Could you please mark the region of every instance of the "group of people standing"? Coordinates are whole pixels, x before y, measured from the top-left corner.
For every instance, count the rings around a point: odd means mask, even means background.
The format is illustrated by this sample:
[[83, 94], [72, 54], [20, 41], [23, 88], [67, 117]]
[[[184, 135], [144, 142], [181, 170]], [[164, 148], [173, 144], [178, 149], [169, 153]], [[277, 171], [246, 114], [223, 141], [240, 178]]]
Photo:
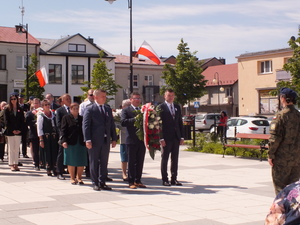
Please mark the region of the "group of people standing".
[[[47, 94], [43, 100], [34, 97], [26, 107], [19, 102], [20, 96], [16, 93], [10, 94], [8, 106], [0, 106], [1, 110], [0, 116], [2, 129], [7, 139], [8, 161], [11, 171], [19, 171], [20, 144], [23, 136], [29, 128], [28, 138], [35, 169], [45, 168], [48, 176], [55, 176], [59, 179], [65, 179], [64, 175], [66, 165], [70, 178], [71, 184], [84, 184], [82, 177], [85, 168], [91, 179], [95, 191], [112, 189], [105, 183], [112, 180], [108, 176], [108, 164], [110, 147], [115, 148], [118, 139], [112, 110], [106, 102], [106, 90], [96, 89], [87, 91], [87, 99], [80, 104], [71, 102], [71, 95], [65, 94], [60, 97], [61, 105], [55, 104], [53, 94]], [[134, 125], [136, 114], [136, 110], [140, 110], [142, 99], [139, 93], [133, 92], [128, 99], [124, 101], [119, 129], [121, 130], [121, 155], [122, 179], [129, 183], [129, 188], [147, 188], [142, 182], [142, 176], [146, 149], [144, 142], [138, 139], [136, 133], [137, 129]], [[180, 105], [174, 104], [175, 92], [171, 89], [167, 89], [164, 96], [165, 102], [160, 105], [161, 109], [162, 129], [160, 143], [162, 147], [161, 156], [161, 165], [162, 185], [166, 186], [177, 185], [182, 185], [177, 179], [179, 151], [179, 145], [183, 144], [183, 125]], [[169, 157], [171, 158], [171, 173], [169, 179], [167, 170]], [[4, 156], [1, 152], [1, 143], [0, 146], [0, 158]], [[23, 151], [23, 157], [28, 156]]]

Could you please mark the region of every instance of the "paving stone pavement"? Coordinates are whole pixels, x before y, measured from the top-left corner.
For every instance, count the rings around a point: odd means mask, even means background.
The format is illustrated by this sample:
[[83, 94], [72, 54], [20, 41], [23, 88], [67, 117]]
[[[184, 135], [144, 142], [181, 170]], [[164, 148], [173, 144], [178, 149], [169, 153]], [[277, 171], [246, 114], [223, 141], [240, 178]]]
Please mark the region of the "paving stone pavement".
[[160, 174], [160, 153], [157, 153], [155, 160], [151, 159], [148, 153], [146, 154], [143, 178], [143, 183], [147, 185], [147, 189], [129, 189], [126, 183], [121, 178], [119, 146], [111, 150], [109, 165], [109, 175], [114, 181], [106, 183], [114, 189], [110, 191], [103, 191], [97, 192], [92, 190], [90, 179], [84, 179], [85, 185], [71, 185], [69, 180], [59, 180], [54, 177], [48, 177], [44, 170], [34, 172], [31, 159], [19, 158], [23, 165], [20, 172], [11, 172], [6, 161], [0, 163], [0, 225], [7, 225], [15, 224], [28, 225], [36, 224], [41, 225], [80, 225], [84, 224], [137, 225], [153, 225], [164, 224], [183, 225], [187, 224], [196, 225], [255, 225], [264, 224], [264, 219], [274, 198], [274, 193], [271, 178], [270, 168], [267, 161], [260, 162], [259, 160], [234, 157], [199, 153], [183, 151], [187, 146], [181, 146], [178, 180], [182, 182], [183, 186], [176, 186], [166, 187], [161, 185]]

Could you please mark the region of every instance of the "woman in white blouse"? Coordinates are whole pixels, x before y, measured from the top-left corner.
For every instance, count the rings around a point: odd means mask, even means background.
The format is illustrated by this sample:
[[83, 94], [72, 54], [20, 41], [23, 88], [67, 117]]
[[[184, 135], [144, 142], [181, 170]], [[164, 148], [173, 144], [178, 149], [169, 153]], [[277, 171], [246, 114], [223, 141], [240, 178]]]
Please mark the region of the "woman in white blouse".
[[46, 168], [48, 177], [53, 175], [56, 176], [56, 162], [58, 150], [58, 133], [56, 124], [55, 115], [51, 110], [50, 106], [50, 102], [46, 99], [41, 102], [43, 103], [42, 104], [43, 112], [38, 115], [37, 120], [37, 128], [39, 139], [41, 150], [41, 155], [43, 155], [45, 160]]

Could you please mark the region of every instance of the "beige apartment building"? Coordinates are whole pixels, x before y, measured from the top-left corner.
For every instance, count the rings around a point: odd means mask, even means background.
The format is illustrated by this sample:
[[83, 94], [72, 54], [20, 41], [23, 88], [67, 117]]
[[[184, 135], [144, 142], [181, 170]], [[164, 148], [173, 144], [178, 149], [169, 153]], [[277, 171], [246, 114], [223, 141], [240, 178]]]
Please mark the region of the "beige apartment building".
[[238, 89], [239, 103], [239, 116], [248, 115], [252, 116], [257, 115], [262, 115], [269, 116], [274, 115], [278, 108], [278, 96], [270, 96], [269, 92], [275, 89], [277, 81], [283, 79], [289, 79], [289, 74], [282, 70], [284, 64], [287, 62], [288, 58], [292, 57], [293, 51], [289, 48], [257, 52], [242, 54], [237, 57], [238, 61], [238, 79], [239, 85]]

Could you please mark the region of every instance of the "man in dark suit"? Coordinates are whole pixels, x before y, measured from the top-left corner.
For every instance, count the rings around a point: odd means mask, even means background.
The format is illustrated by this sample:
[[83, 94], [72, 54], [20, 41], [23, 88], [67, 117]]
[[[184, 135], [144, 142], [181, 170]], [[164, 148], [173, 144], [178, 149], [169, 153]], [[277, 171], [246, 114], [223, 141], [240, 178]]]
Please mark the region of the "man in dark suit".
[[46, 94], [45, 99], [47, 99], [50, 103], [50, 107], [52, 111], [54, 111], [60, 107], [59, 105], [54, 102], [54, 97], [51, 93], [47, 93], [49, 94]]
[[136, 115], [135, 111], [138, 110], [141, 103], [141, 97], [139, 93], [133, 92], [130, 97], [131, 105], [128, 107], [122, 110], [121, 119], [121, 125], [127, 128], [127, 133], [126, 144], [128, 152], [128, 174], [129, 188], [134, 189], [138, 187], [143, 188], [147, 188], [141, 181], [145, 155], [145, 145], [143, 141], [139, 140], [136, 134], [137, 129], [134, 125]]
[[[29, 156], [27, 154], [28, 135], [28, 127], [26, 126], [24, 126], [24, 130], [22, 132], [22, 136], [21, 140], [22, 146], [22, 152], [23, 158], [29, 158]], [[19, 96], [19, 102], [20, 106], [23, 110], [25, 113], [29, 111], [30, 109], [30, 104], [26, 103], [24, 103], [24, 96], [25, 95], [21, 94]]]
[[[69, 94], [65, 94], [61, 97], [62, 99], [63, 106], [58, 108], [56, 111], [56, 124], [58, 129], [59, 135], [60, 138], [61, 136], [61, 123], [63, 116], [67, 115], [70, 113], [71, 97]], [[64, 167], [63, 163], [64, 155], [64, 149], [60, 144], [57, 157], [57, 178], [61, 180], [65, 180], [64, 173]]]
[[85, 109], [83, 120], [83, 130], [84, 140], [88, 149], [90, 172], [91, 179], [93, 184], [93, 188], [95, 191], [104, 190], [111, 190], [111, 187], [107, 186], [106, 183], [108, 172], [107, 168], [109, 156], [110, 146], [111, 142], [113, 149], [116, 145], [117, 138], [115, 126], [111, 108], [105, 105], [106, 99], [106, 91], [98, 89], [94, 91], [94, 95], [95, 103]]
[[[161, 111], [160, 115], [162, 122], [162, 133], [161, 137], [160, 142], [163, 148], [162, 151], [161, 169], [162, 181], [164, 186], [168, 186], [173, 185], [181, 186], [182, 184], [177, 181], [178, 162], [179, 152], [179, 145], [182, 145], [184, 143], [183, 132], [183, 124], [182, 120], [181, 109], [179, 105], [172, 103], [174, 102], [175, 94], [172, 89], [167, 89], [164, 94], [165, 102], [160, 105]], [[167, 170], [169, 155], [171, 155], [171, 184], [169, 183]]]

